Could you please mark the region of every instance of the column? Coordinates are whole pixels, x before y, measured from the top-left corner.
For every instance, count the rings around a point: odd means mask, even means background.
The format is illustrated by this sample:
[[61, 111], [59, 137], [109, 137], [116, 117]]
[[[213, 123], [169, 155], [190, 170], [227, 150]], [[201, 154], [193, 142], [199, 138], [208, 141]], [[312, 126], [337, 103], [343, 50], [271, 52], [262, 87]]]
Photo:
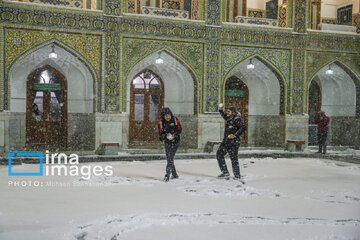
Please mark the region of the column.
[[218, 98], [219, 98], [220, 80], [219, 74], [220, 70], [220, 58], [219, 60], [220, 52], [220, 45], [218, 35], [218, 31], [217, 27], [220, 25], [221, 9], [221, 4], [220, 0], [209, 0], [207, 7], [207, 14], [206, 21], [207, 25], [214, 25], [214, 28], [209, 27], [208, 37], [206, 47], [206, 80], [205, 85], [206, 85], [204, 94], [205, 96], [205, 112], [217, 112]]
[[288, 1], [286, 0], [284, 0], [283, 4], [280, 5], [278, 11], [278, 26], [281, 27], [288, 27]]
[[304, 107], [306, 102], [305, 99], [306, 95], [305, 80], [305, 58], [306, 52], [304, 48], [306, 41], [306, 30], [308, 15], [309, 14], [308, 5], [306, 0], [295, 0], [294, 23], [294, 31], [300, 33], [300, 34], [294, 36], [297, 44], [296, 48], [293, 49], [292, 64], [291, 89], [291, 114], [286, 116], [286, 140], [294, 140], [305, 141], [307, 146], [308, 141], [308, 121], [307, 108]]

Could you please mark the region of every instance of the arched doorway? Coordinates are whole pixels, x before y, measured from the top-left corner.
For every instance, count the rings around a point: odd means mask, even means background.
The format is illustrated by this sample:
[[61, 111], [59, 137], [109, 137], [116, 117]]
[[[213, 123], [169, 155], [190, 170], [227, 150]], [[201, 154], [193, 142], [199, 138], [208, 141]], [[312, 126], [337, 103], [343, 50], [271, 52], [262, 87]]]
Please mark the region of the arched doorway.
[[[315, 106], [315, 102], [311, 96], [314, 82], [317, 83], [321, 91], [320, 97], [321, 101], [317, 101], [318, 108], [325, 112], [326, 115], [330, 117], [330, 121], [328, 137], [328, 141], [329, 145], [358, 146], [360, 141], [359, 134], [354, 127], [358, 123], [360, 100], [360, 82], [354, 73], [345, 65], [342, 62], [336, 61], [325, 66], [316, 73], [316, 75], [309, 80], [309, 111], [310, 124], [314, 117], [311, 108], [311, 104]], [[309, 145], [311, 131], [309, 129]]]
[[[131, 115], [133, 111], [132, 100], [132, 82], [139, 74], [148, 70], [155, 73], [162, 83], [163, 99], [160, 109], [164, 106], [170, 108], [175, 116], [179, 119], [183, 127], [183, 132], [181, 138], [181, 147], [185, 149], [189, 148], [194, 149], [198, 148], [198, 120], [197, 116], [199, 97], [199, 90], [198, 83], [192, 70], [179, 58], [174, 54], [165, 50], [156, 52], [141, 60], [131, 71], [128, 76], [126, 86], [127, 91], [126, 108], [129, 115], [129, 127], [132, 123]], [[129, 143], [131, 147], [153, 148], [157, 148], [162, 146], [159, 140], [156, 125], [156, 136], [153, 136], [156, 142], [151, 144], [142, 142], [141, 144], [131, 141], [132, 129], [129, 129]], [[164, 61], [160, 63], [155, 60], [160, 58]]]
[[45, 145], [66, 147], [67, 141], [67, 82], [65, 76], [54, 68], [48, 65], [37, 69], [30, 74], [27, 79], [26, 116], [26, 145], [29, 146]]
[[130, 88], [130, 143], [134, 144], [135, 143], [139, 144], [146, 143], [154, 143], [159, 141], [158, 137], [157, 126], [160, 118], [161, 110], [164, 104], [164, 86], [160, 77], [150, 70], [145, 70], [133, 78]]
[[[228, 78], [225, 85], [225, 106], [227, 107], [231, 106], [235, 106], [241, 114], [242, 117], [247, 128], [248, 128], [248, 116], [249, 96], [249, 92], [248, 88], [245, 83], [235, 76], [231, 76], [233, 77]], [[243, 146], [247, 146], [248, 140], [248, 131], [246, 131], [242, 136], [242, 144]]]
[[283, 146], [285, 139], [285, 115], [286, 84], [280, 72], [269, 62], [258, 56], [253, 57], [241, 62], [236, 66], [226, 76], [223, 83], [224, 98], [226, 98], [226, 90], [228, 90], [226, 86], [228, 78], [236, 77], [244, 83], [248, 90], [248, 105], [246, 109], [249, 114], [243, 114], [248, 125], [248, 129], [246, 133], [247, 139], [243, 140], [250, 146]]

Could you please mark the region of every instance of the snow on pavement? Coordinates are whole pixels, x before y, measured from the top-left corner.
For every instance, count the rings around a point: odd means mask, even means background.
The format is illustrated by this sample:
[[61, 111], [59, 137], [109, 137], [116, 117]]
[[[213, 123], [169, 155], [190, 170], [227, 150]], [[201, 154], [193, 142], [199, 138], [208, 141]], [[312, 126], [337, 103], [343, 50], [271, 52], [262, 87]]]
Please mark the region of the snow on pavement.
[[[180, 178], [166, 183], [162, 181], [166, 161], [93, 163], [86, 165], [112, 165], [114, 170], [113, 176], [92, 177], [88, 181], [77, 177], [9, 177], [5, 166], [0, 167], [0, 240], [25, 239], [93, 240], [148, 239], [303, 239], [360, 239], [360, 165], [319, 159], [298, 158], [290, 159], [240, 159], [242, 172], [246, 185], [235, 180], [216, 179], [219, 172], [216, 160], [212, 159], [194, 160], [176, 160], [175, 162]], [[29, 184], [25, 187], [9, 185], [9, 181], [25, 181]], [[33, 170], [39, 166], [24, 164], [15, 168]], [[39, 181], [41, 186], [31, 186], [35, 181]], [[231, 173], [231, 163], [227, 161], [228, 167]]]

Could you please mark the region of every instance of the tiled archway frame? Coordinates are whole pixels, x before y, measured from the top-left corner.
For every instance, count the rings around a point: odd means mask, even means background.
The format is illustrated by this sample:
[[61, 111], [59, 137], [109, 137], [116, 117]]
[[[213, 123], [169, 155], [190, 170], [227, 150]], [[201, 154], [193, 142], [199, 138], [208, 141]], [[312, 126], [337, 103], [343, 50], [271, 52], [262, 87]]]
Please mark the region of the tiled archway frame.
[[122, 40], [122, 53], [121, 60], [122, 58], [121, 81], [122, 103], [121, 107], [122, 111], [126, 111], [126, 85], [128, 77], [132, 70], [134, 68], [143, 60], [155, 53], [163, 50], [167, 52], [182, 63], [194, 77], [194, 86], [197, 87], [196, 92], [196, 100], [198, 104], [196, 112], [201, 113], [201, 109], [203, 108], [203, 101], [201, 98], [203, 89], [204, 69], [204, 43], [183, 42], [164, 40], [155, 40], [123, 37]]
[[290, 67], [291, 61], [291, 50], [275, 49], [269, 49], [249, 47], [238, 46], [222, 45], [222, 64], [221, 75], [222, 83], [226, 81], [226, 79], [233, 69], [235, 68], [245, 61], [253, 57], [257, 57], [261, 60], [267, 65], [269, 65], [271, 70], [274, 70], [280, 81], [280, 86], [283, 84], [284, 90], [280, 92], [286, 96], [280, 97], [285, 100], [280, 103], [284, 105], [279, 108], [283, 109], [282, 113], [290, 113], [290, 80], [291, 71]]
[[[54, 43], [58, 45], [80, 59], [88, 68], [94, 79], [95, 93], [95, 97], [103, 96], [103, 94], [99, 94], [101, 89], [102, 64], [98, 64], [102, 62], [101, 50], [102, 46], [102, 34], [87, 35], [83, 33], [75, 33], [71, 34], [67, 33], [25, 29], [17, 29], [13, 28], [9, 29], [4, 28], [4, 35], [6, 52], [4, 58], [4, 70], [1, 88], [1, 92], [7, 97], [0, 102], [0, 109], [8, 110], [9, 106], [10, 92], [10, 87], [9, 78], [12, 68], [19, 61], [28, 55], [47, 45]], [[95, 102], [97, 111], [100, 111], [100, 105], [98, 97]]]
[[306, 57], [306, 68], [307, 70], [306, 75], [305, 100], [306, 98], [304, 107], [307, 113], [308, 98], [307, 94], [308, 95], [310, 84], [313, 79], [318, 73], [319, 71], [328, 65], [334, 63], [338, 64], [352, 79], [356, 87], [356, 117], [360, 117], [360, 56], [357, 54], [349, 54], [329, 52], [307, 52]]

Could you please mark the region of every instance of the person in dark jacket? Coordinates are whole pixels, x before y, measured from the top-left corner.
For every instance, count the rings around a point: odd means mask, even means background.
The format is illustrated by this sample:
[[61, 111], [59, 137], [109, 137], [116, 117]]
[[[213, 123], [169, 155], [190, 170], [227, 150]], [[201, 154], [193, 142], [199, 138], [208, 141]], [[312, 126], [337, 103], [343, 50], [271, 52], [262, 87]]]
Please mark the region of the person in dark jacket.
[[327, 146], [327, 140], [328, 126], [330, 122], [330, 118], [326, 116], [325, 112], [321, 111], [317, 113], [315, 123], [317, 124], [318, 134], [317, 133], [318, 138], [318, 142], [319, 148], [318, 153], [321, 153], [326, 154]]
[[240, 169], [238, 159], [238, 150], [240, 146], [241, 139], [241, 135], [246, 131], [246, 127], [243, 122], [241, 115], [234, 106], [230, 106], [225, 113], [221, 104], [219, 107], [219, 111], [221, 115], [226, 121], [224, 136], [223, 140], [217, 152], [217, 158], [221, 173], [218, 177], [223, 178], [229, 178], [230, 175], [225, 161], [225, 157], [226, 153], [229, 153], [231, 159], [233, 172], [235, 179], [241, 180]]
[[163, 108], [161, 114], [161, 118], [159, 124], [159, 129], [160, 141], [164, 141], [165, 148], [167, 160], [166, 173], [163, 181], [169, 181], [171, 174], [173, 178], [179, 178], [175, 168], [174, 162], [174, 158], [177, 150], [180, 144], [180, 135], [182, 131], [182, 128], [179, 120], [174, 116], [169, 108]]

